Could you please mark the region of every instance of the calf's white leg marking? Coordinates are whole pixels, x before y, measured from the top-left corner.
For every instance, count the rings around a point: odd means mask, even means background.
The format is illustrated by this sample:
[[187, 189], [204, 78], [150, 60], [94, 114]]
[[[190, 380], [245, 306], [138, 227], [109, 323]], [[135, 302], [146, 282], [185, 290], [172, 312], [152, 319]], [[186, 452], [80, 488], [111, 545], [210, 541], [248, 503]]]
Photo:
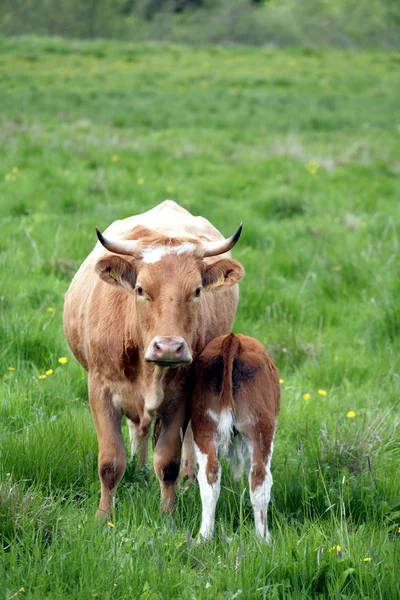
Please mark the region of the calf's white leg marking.
[[208, 539], [212, 538], [214, 534], [215, 516], [216, 506], [220, 493], [221, 467], [218, 462], [218, 467], [217, 482], [210, 484], [207, 479], [207, 475], [206, 471], [208, 459], [208, 455], [201, 452], [197, 445], [194, 443], [197, 461], [199, 466], [198, 479], [202, 504], [202, 521], [199, 536], [201, 538]]
[[271, 443], [271, 447], [270, 454], [266, 463], [266, 475], [263, 483], [252, 491], [251, 481], [252, 469], [257, 466], [252, 464], [251, 465], [249, 476], [250, 499], [253, 506], [255, 526], [256, 534], [260, 537], [268, 542], [270, 541], [270, 535], [268, 530], [267, 515], [268, 506], [270, 501], [271, 489], [273, 481], [270, 469], [271, 460], [273, 448], [273, 443]]

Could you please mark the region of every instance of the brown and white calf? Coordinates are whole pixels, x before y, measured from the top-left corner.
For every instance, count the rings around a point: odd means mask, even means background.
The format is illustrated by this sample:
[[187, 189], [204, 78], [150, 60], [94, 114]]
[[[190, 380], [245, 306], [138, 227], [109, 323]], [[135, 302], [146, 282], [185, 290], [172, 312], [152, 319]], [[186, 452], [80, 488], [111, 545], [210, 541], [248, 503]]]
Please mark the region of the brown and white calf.
[[233, 459], [233, 473], [236, 478], [241, 475], [245, 458], [249, 459], [249, 478], [250, 496], [253, 507], [256, 533], [262, 538], [269, 540], [267, 515], [272, 479], [270, 466], [276, 422], [280, 407], [280, 389], [278, 372], [261, 343], [255, 339], [239, 334], [231, 334], [217, 338], [210, 342], [196, 360], [192, 398], [191, 420], [198, 466], [198, 478], [202, 503], [202, 518], [200, 538], [213, 538], [216, 506], [220, 493], [221, 467], [218, 456], [225, 456]]
[[238, 300], [238, 282], [244, 274], [242, 266], [232, 259], [229, 252], [239, 238], [241, 228], [227, 240], [204, 217], [196, 217], [172, 201], [166, 201], [149, 211], [113, 223], [103, 235], [98, 231], [99, 241], [77, 272], [66, 295], [64, 313], [64, 330], [72, 352], [88, 372], [89, 400], [98, 438], [101, 497], [98, 514], [106, 516], [126, 467], [126, 453], [121, 433], [121, 417], [127, 416], [133, 453], [139, 449], [146, 455], [150, 424], [153, 419], [159, 419], [160, 431], [154, 454], [155, 469], [160, 482], [163, 509], [173, 509], [175, 499], [175, 483], [179, 472], [182, 442], [181, 435], [186, 429], [189, 419], [189, 385], [192, 361], [213, 338], [230, 332]]

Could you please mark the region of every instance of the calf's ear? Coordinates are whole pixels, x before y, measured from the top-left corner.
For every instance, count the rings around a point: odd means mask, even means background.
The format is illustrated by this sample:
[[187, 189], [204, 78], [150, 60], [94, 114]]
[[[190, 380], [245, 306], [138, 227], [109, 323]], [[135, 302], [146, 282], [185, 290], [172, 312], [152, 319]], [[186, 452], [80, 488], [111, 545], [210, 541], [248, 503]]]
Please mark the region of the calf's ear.
[[222, 259], [210, 265], [206, 265], [203, 273], [202, 280], [203, 288], [206, 290], [213, 290], [217, 291], [229, 288], [230, 287], [239, 281], [244, 275], [244, 270], [241, 264], [234, 260], [230, 259]]
[[118, 256], [111, 256], [100, 259], [97, 263], [95, 267], [96, 272], [103, 281], [114, 286], [121, 287], [129, 291], [133, 291], [136, 284], [136, 271], [134, 265], [126, 260]]

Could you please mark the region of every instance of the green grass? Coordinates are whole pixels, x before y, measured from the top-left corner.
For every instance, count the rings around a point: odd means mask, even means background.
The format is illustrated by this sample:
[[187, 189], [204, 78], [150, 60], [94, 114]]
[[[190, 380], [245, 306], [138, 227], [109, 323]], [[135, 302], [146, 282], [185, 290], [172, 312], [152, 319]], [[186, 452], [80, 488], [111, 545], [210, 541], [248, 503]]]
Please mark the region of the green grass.
[[[400, 53], [222, 48], [192, 48], [75, 41], [0, 38], [0, 204], [0, 597], [100, 599], [375, 598], [392, 600], [399, 596], [400, 456], [399, 418], [400, 284], [399, 249], [400, 199]], [[243, 221], [243, 235], [233, 255], [246, 267], [235, 328], [265, 342], [282, 376], [282, 410], [275, 442], [273, 499], [269, 516], [273, 545], [265, 548], [253, 535], [252, 514], [245, 483], [236, 484], [225, 470], [215, 541], [199, 547], [192, 542], [201, 521], [198, 486], [179, 496], [176, 516], [165, 520], [160, 516], [158, 484], [150, 466], [138, 474], [132, 462], [119, 489], [113, 527], [101, 527], [93, 520], [100, 493], [96, 470], [97, 444], [87, 400], [86, 375], [69, 352], [62, 330], [63, 296], [76, 269], [95, 243], [95, 224], [103, 229], [113, 221], [148, 209], [168, 197], [208, 219], [228, 236]], [[37, 379], [49, 369], [55, 371], [45, 379]]]

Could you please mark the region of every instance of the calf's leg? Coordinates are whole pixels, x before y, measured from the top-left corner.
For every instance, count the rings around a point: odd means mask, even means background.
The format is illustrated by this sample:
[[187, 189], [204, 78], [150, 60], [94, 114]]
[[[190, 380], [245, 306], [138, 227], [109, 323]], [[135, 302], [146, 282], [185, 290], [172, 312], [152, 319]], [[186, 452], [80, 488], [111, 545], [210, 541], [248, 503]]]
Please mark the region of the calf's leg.
[[192, 417], [192, 426], [196, 456], [199, 469], [197, 476], [199, 485], [202, 504], [202, 520], [199, 534], [199, 538], [209, 539], [213, 537], [214, 533], [216, 505], [220, 494], [221, 470], [221, 466], [217, 454], [218, 450], [216, 442], [217, 436], [217, 423], [215, 419], [211, 419], [208, 414], [201, 414], [198, 410]]
[[143, 466], [147, 462], [148, 454], [148, 444], [149, 436], [150, 424], [144, 427], [140, 424], [133, 422], [131, 419], [127, 418], [129, 432], [131, 451], [131, 456], [138, 455], [138, 460], [139, 466]]
[[250, 447], [251, 463], [249, 473], [249, 477], [250, 497], [253, 508], [256, 534], [261, 538], [269, 542], [270, 540], [270, 535], [268, 530], [267, 515], [268, 506], [270, 501], [271, 489], [273, 481], [270, 466], [273, 446], [272, 441], [263, 437], [260, 432], [258, 442], [253, 438], [249, 443]]
[[220, 495], [221, 467], [216, 452], [215, 445], [213, 444], [208, 446], [207, 450], [204, 454], [196, 444], [195, 446], [197, 461], [199, 466], [198, 475], [198, 479], [202, 504], [202, 520], [199, 535], [200, 538], [209, 539], [213, 538], [214, 534], [216, 505]]
[[125, 471], [126, 465], [126, 452], [121, 433], [121, 417], [115, 409], [112, 402], [112, 393], [108, 387], [104, 387], [93, 378], [89, 378], [89, 399], [94, 422], [97, 434], [99, 451], [98, 468], [101, 486], [101, 496], [99, 508], [95, 516], [106, 519], [111, 511], [111, 503], [114, 504], [116, 489]]
[[188, 483], [193, 483], [195, 480], [196, 457], [195, 453], [193, 435], [191, 424], [189, 423], [184, 437], [182, 451], [182, 462], [181, 469], [179, 477], [180, 482], [184, 482], [185, 488], [186, 488]]

